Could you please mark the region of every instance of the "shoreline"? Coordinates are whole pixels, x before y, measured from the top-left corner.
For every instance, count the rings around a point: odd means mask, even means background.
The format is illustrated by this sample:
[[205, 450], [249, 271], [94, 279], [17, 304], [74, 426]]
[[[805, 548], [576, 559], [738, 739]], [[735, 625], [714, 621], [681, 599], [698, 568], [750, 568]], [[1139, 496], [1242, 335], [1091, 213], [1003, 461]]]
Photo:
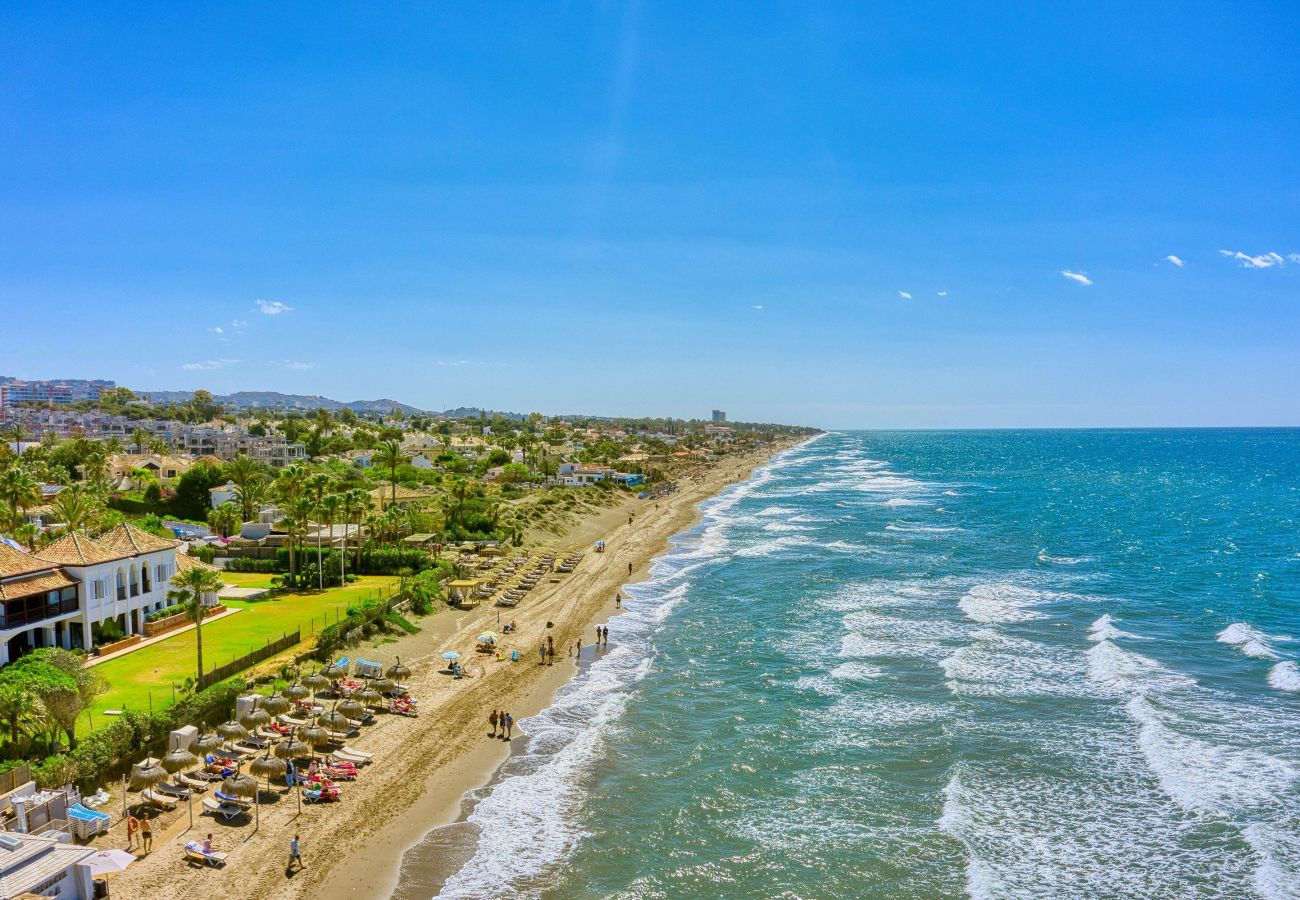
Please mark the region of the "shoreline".
[[[201, 889], [209, 898], [316, 896], [323, 891], [359, 900], [392, 897], [400, 881], [405, 854], [433, 832], [462, 818], [471, 807], [470, 792], [489, 785], [515, 745], [488, 739], [487, 712], [495, 708], [508, 709], [518, 721], [543, 710], [578, 670], [562, 650], [580, 638], [589, 648], [595, 626], [615, 615], [614, 594], [632, 581], [642, 581], [671, 538], [701, 521], [700, 505], [800, 441], [791, 440], [720, 462], [680, 480], [678, 492], [657, 502], [630, 499], [592, 518], [552, 543], [589, 551], [573, 573], [546, 581], [524, 605], [500, 613], [516, 623], [520, 662], [470, 661], [473, 677], [455, 682], [441, 674], [443, 649], [472, 647], [474, 634], [495, 623], [498, 610], [492, 606], [462, 613], [441, 612], [421, 620], [422, 633], [400, 641], [399, 653], [414, 672], [408, 682], [422, 709], [417, 720], [384, 716], [352, 745], [376, 753], [376, 761], [357, 782], [344, 785], [341, 803], [303, 808], [298, 816], [284, 802], [263, 804], [260, 826], [255, 832], [196, 817], [193, 838], [211, 829], [220, 848], [232, 851], [232, 866], [195, 873], [175, 866], [173, 853], [184, 841], [178, 826], [157, 837], [157, 850], [111, 880], [113, 890], [131, 896], [186, 897]], [[300, 833], [307, 869], [287, 878], [280, 863], [293, 834]], [[538, 642], [549, 633], [557, 643], [556, 665], [543, 667], [535, 661]], [[605, 535], [606, 554], [591, 553], [583, 531]], [[370, 651], [387, 660], [390, 648]]]

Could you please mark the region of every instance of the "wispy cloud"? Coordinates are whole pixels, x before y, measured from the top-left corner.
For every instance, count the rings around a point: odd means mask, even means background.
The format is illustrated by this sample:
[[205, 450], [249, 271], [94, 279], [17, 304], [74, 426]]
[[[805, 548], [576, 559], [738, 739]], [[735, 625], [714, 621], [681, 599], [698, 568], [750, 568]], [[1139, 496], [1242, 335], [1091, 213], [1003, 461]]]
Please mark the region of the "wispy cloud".
[[270, 361], [270, 365], [281, 368], [296, 370], [306, 370], [315, 368], [316, 364], [312, 362], [289, 360], [280, 360], [276, 361]]
[[237, 365], [241, 361], [237, 359], [222, 358], [222, 359], [212, 359], [187, 363], [183, 364], [180, 368], [190, 371], [204, 371], [221, 369], [230, 366]]
[[224, 329], [220, 326], [215, 326], [207, 329], [208, 332], [214, 334], [218, 340], [224, 343], [228, 341]]
[[456, 367], [469, 365], [473, 364], [469, 360], [459, 359], [461, 360], [443, 361], [438, 361], [435, 365], [442, 366], [449, 366]]
[[1086, 273], [1071, 271], [1073, 270], [1062, 270], [1061, 273], [1064, 277], [1083, 285], [1090, 286], [1095, 283], [1088, 277]]
[[941, 290], [936, 293], [936, 296], [941, 297], [945, 297], [949, 294], [947, 290]]
[[1220, 250], [1221, 256], [1237, 261], [1242, 268], [1263, 269], [1284, 265], [1284, 258], [1276, 252], [1269, 252], [1257, 255], [1249, 255], [1240, 251]]
[[909, 300], [913, 299], [912, 294], [906, 291], [898, 290], [898, 296], [902, 299]]
[[247, 321], [238, 319], [236, 319], [231, 322], [231, 329], [237, 333], [242, 333], [247, 325]]
[[1292, 253], [1288, 255], [1288, 259], [1293, 263], [1300, 263], [1300, 253]]
[[294, 310], [293, 308], [279, 301], [271, 301], [260, 299], [255, 301], [258, 311], [266, 315], [277, 315]]
[[1164, 257], [1164, 260], [1180, 268], [1185, 265], [1185, 261], [1179, 257], [1171, 254]]
[[755, 304], [751, 308], [758, 311], [762, 311], [765, 307], [761, 304]]

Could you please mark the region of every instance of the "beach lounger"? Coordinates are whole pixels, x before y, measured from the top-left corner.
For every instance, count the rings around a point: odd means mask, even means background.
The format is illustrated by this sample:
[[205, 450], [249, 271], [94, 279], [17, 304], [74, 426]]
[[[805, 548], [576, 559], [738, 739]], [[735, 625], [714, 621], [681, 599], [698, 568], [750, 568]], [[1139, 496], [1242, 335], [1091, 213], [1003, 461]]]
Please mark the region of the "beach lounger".
[[303, 726], [307, 725], [307, 720], [304, 718], [295, 718], [286, 713], [278, 716], [277, 719], [281, 724], [292, 726]]
[[190, 794], [189, 788], [183, 785], [166, 782], [162, 782], [155, 786], [157, 791], [169, 797], [183, 800], [189, 798]]
[[174, 810], [176, 806], [175, 801], [149, 788], [147, 788], [141, 792], [141, 796], [144, 802], [150, 805], [165, 810]]
[[333, 754], [346, 759], [351, 759], [357, 762], [368, 763], [373, 760], [374, 754], [357, 750], [348, 746], [343, 746]]
[[210, 798], [202, 798], [201, 804], [204, 811], [215, 816], [220, 816], [228, 821], [232, 820], [245, 812], [242, 808], [226, 803], [220, 803]]
[[83, 839], [87, 839], [99, 833], [107, 831], [111, 820], [107, 814], [88, 809], [80, 804], [75, 804], [66, 811], [75, 836]]
[[228, 857], [228, 853], [223, 851], [216, 851], [204, 852], [201, 842], [191, 841], [186, 844], [183, 849], [184, 856], [186, 863], [217, 867], [224, 865]]
[[253, 743], [253, 739], [238, 742], [232, 745], [233, 749], [241, 754], [250, 755], [256, 755], [265, 750], [265, 741], [261, 741], [261, 747]]
[[214, 793], [215, 798], [223, 805], [233, 806], [240, 809], [246, 809], [251, 807], [252, 803], [236, 796], [225, 794], [218, 788]]
[[177, 782], [197, 792], [205, 792], [211, 784], [206, 780], [198, 777], [199, 773], [188, 773], [176, 776]]

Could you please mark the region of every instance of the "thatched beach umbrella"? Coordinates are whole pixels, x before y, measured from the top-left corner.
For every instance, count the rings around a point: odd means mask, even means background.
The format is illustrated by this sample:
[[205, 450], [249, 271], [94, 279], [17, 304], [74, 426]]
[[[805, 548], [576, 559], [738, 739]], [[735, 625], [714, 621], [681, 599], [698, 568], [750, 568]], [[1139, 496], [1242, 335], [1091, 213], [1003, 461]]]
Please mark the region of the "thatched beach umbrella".
[[173, 774], [196, 767], [199, 763], [198, 758], [188, 750], [179, 747], [172, 750], [161, 759], [161, 766], [167, 772]]
[[344, 730], [350, 727], [348, 718], [336, 709], [321, 714], [317, 719], [317, 724], [327, 729], [337, 731]]
[[273, 751], [276, 757], [286, 761], [293, 759], [307, 757], [311, 752], [312, 748], [306, 743], [295, 738], [291, 738], [276, 745]]
[[385, 677], [374, 680], [370, 685], [373, 689], [382, 693], [386, 693], [394, 689], [396, 685], [394, 681], [389, 678]]
[[287, 770], [287, 764], [285, 760], [268, 754], [254, 759], [250, 765], [250, 771], [253, 776], [267, 780], [282, 777]]
[[218, 735], [226, 741], [233, 741], [242, 739], [249, 736], [248, 730], [242, 725], [232, 719], [219, 725], [216, 730]]
[[323, 672], [324, 676], [331, 679], [336, 679], [347, 675], [347, 669], [346, 665], [340, 665], [336, 663], [326, 667]]
[[194, 745], [197, 750], [203, 753], [207, 753], [219, 749], [224, 742], [221, 736], [212, 732], [207, 732], [202, 735], [196, 740]]
[[255, 708], [242, 716], [238, 722], [251, 732], [272, 721], [271, 720], [271, 715], [264, 709]]
[[365, 705], [357, 699], [349, 697], [343, 700], [336, 705], [336, 711], [350, 719], [360, 719], [365, 713]]
[[291, 701], [285, 697], [280, 695], [274, 695], [265, 699], [261, 704], [261, 709], [265, 710], [268, 714], [274, 717], [288, 712], [292, 705]]
[[412, 675], [410, 668], [402, 664], [399, 656], [394, 665], [387, 670], [386, 674], [389, 679], [400, 681], [408, 678]]
[[221, 790], [224, 794], [246, 799], [254, 798], [258, 790], [258, 782], [253, 776], [242, 774], [236, 774], [223, 780], [221, 784]]
[[168, 774], [156, 758], [149, 757], [133, 766], [130, 778], [130, 789], [137, 791], [143, 790], [166, 779]]
[[311, 693], [310, 689], [300, 682], [295, 682], [285, 688], [282, 692], [283, 696], [293, 701], [305, 699]]
[[372, 687], [368, 686], [355, 694], [354, 697], [362, 703], [372, 706], [382, 702], [382, 695]]
[[302, 684], [308, 688], [314, 693], [318, 693], [330, 687], [331, 683], [330, 679], [321, 673], [317, 672], [307, 676], [302, 680]]
[[299, 729], [297, 736], [299, 740], [315, 749], [320, 746], [329, 743], [331, 739], [328, 731], [324, 728], [318, 725], [311, 725]]

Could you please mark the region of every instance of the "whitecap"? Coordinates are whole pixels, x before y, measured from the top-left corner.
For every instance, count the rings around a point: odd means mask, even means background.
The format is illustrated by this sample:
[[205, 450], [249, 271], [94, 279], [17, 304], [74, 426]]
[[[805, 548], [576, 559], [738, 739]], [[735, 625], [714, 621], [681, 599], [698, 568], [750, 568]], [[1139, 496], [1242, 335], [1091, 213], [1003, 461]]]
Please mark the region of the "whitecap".
[[1020, 622], [1044, 618], [1034, 607], [1053, 599], [1052, 595], [1020, 585], [1008, 583], [979, 584], [969, 590], [958, 602], [958, 606], [967, 617], [974, 621], [984, 623], [1001, 623]]
[[1237, 647], [1244, 655], [1261, 659], [1279, 659], [1278, 655], [1273, 651], [1269, 643], [1270, 637], [1245, 623], [1232, 623], [1217, 634], [1217, 641]]
[[1037, 555], [1038, 561], [1045, 563], [1061, 565], [1077, 565], [1089, 561], [1090, 557], [1080, 557], [1058, 556], [1049, 555], [1045, 549], [1041, 549]]
[[1289, 661], [1282, 661], [1273, 666], [1268, 675], [1268, 684], [1272, 689], [1289, 692], [1300, 692], [1300, 673], [1295, 662]]

